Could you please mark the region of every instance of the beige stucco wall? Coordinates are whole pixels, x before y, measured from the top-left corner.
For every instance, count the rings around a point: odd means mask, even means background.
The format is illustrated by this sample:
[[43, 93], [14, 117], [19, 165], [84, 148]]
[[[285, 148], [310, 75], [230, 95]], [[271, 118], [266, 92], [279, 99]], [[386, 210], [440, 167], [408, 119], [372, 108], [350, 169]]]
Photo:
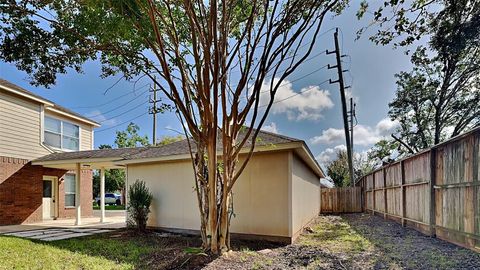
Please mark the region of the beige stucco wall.
[[40, 145], [41, 137], [40, 130], [41, 108], [39, 104], [8, 94], [0, 89], [0, 156], [12, 157], [31, 160], [45, 155], [51, 153]]
[[[255, 154], [234, 187], [234, 206], [236, 217], [232, 219], [231, 232], [236, 233], [277, 236], [289, 237], [289, 213], [288, 209], [289, 201], [288, 190], [289, 152], [277, 152], [277, 153]], [[167, 162], [142, 165], [127, 165], [128, 184], [132, 184], [137, 179], [145, 181], [153, 195], [152, 211], [148, 222], [148, 226], [181, 229], [198, 230], [200, 225], [196, 195], [194, 190], [193, 173], [191, 162], [185, 159], [185, 161]]]
[[312, 171], [299, 157], [292, 153], [290, 157], [292, 161], [291, 165], [292, 171], [291, 177], [292, 199], [292, 204], [291, 208], [292, 214], [292, 234], [294, 237], [298, 235], [302, 228], [320, 213], [320, 178], [312, 172]]

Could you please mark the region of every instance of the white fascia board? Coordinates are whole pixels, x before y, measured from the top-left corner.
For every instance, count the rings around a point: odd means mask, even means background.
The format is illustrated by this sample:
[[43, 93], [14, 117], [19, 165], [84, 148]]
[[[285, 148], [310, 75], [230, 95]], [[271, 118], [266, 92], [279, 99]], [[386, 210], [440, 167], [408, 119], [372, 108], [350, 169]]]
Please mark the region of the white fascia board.
[[53, 107], [45, 107], [46, 110], [63, 115], [76, 120], [86, 123], [95, 127], [100, 127], [100, 124], [97, 123], [80, 117], [63, 111], [57, 109]]

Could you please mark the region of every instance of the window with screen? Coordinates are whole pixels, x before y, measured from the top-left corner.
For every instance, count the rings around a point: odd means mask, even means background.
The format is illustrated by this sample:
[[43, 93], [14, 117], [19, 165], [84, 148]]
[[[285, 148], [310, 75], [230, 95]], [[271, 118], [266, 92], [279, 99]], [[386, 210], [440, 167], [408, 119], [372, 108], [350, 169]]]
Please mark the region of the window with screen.
[[75, 183], [75, 175], [73, 174], [66, 174], [64, 178], [64, 183], [65, 203], [65, 207], [75, 207], [76, 184]]

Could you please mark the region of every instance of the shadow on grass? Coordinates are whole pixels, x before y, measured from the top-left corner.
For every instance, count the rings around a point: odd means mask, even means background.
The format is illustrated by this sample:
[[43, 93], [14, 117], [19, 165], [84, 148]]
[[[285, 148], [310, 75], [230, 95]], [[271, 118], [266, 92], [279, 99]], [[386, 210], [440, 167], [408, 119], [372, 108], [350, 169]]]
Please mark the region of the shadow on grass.
[[342, 220], [356, 233], [371, 243], [375, 248], [378, 255], [375, 261], [376, 267], [390, 267], [394, 265], [404, 268], [425, 269], [474, 269], [479, 267], [480, 263], [480, 254], [445, 241], [425, 235], [413, 229], [402, 227], [399, 223], [368, 214], [346, 214], [341, 216]]
[[[140, 232], [125, 229], [107, 233], [50, 242], [13, 237], [0, 236], [0, 261], [9, 254], [16, 254], [4, 267], [12, 268], [28, 268], [28, 265], [36, 265], [40, 264], [43, 269], [55, 268], [70, 269], [199, 269], [216, 259], [218, 256], [206, 254], [200, 249], [201, 239], [197, 236], [192, 236], [172, 234], [166, 235], [152, 231]], [[232, 239], [232, 249], [237, 250], [247, 249], [252, 250], [279, 247], [279, 244], [266, 241]]]

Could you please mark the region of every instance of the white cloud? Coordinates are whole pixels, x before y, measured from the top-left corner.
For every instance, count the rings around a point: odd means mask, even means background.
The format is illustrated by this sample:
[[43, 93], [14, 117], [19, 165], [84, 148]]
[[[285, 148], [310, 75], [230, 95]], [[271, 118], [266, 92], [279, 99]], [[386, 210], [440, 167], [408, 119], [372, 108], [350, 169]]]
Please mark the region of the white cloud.
[[[323, 168], [327, 168], [328, 164], [333, 161], [337, 158], [337, 153], [341, 151], [345, 151], [347, 150], [345, 145], [341, 144], [334, 147], [326, 149], [316, 156], [316, 159], [318, 162], [322, 167]], [[367, 160], [368, 156], [368, 150], [363, 151], [359, 152], [354, 152], [354, 156], [353, 157], [354, 163], [357, 162], [364, 162]]]
[[84, 115], [87, 116], [85, 117], [91, 118], [97, 122], [98, 122], [103, 126], [112, 126], [118, 123], [116, 118], [109, 119], [98, 110], [94, 110]]
[[277, 126], [275, 122], [271, 122], [270, 124], [266, 125], [264, 125], [261, 129], [265, 131], [274, 133], [278, 134], [279, 132], [279, 128], [278, 130]]
[[[361, 125], [357, 125], [354, 129], [354, 144], [359, 145], [366, 146], [371, 145], [388, 136], [396, 129], [399, 125], [398, 121], [391, 121], [388, 117], [378, 122], [374, 128], [367, 126]], [[344, 142], [345, 138], [344, 130], [342, 129], [330, 128], [323, 131], [321, 135], [311, 138], [310, 141], [313, 144], [332, 144], [337, 143]]]
[[376, 129], [378, 132], [378, 134], [385, 136], [389, 136], [393, 130], [395, 130], [398, 126], [399, 128], [399, 124], [398, 120], [395, 120], [393, 121], [388, 118], [385, 118], [383, 119], [377, 123], [376, 128]]
[[318, 161], [320, 165], [325, 168], [327, 164], [336, 159], [338, 151], [346, 151], [346, 146], [344, 145], [338, 145], [332, 148], [328, 148], [323, 151], [318, 155], [316, 156], [316, 160]]
[[[272, 107], [272, 114], [278, 114], [285, 113], [288, 119], [297, 121], [304, 120], [319, 120], [322, 116], [322, 111], [333, 107], [334, 105], [330, 98], [330, 94], [328, 90], [323, 90], [316, 86], [310, 86], [302, 89], [298, 92], [294, 91], [292, 85], [289, 81], [285, 80], [278, 89], [278, 90], [275, 96], [274, 104]], [[265, 82], [262, 88], [261, 101], [262, 105], [268, 104], [270, 97], [269, 90], [270, 82]], [[279, 79], [274, 79], [275, 83]]]

